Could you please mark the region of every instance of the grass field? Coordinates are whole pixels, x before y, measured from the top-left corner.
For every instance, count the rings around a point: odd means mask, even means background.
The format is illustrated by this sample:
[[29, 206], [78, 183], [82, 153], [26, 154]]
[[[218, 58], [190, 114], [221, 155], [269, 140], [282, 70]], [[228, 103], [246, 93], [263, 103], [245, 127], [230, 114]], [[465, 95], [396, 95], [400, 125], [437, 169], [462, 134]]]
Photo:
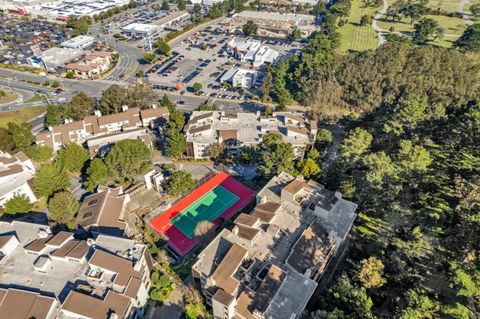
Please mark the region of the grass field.
[[362, 15], [369, 15], [374, 16], [377, 9], [369, 7], [367, 8], [363, 7], [363, 0], [353, 0], [348, 19], [348, 23], [338, 29], [342, 37], [341, 41], [340, 50], [344, 52], [353, 51], [362, 51], [375, 48], [379, 42], [378, 37], [371, 25], [361, 26], [360, 22]]
[[427, 6], [434, 9], [438, 9], [453, 13], [456, 12], [456, 6], [458, 3], [458, 1], [452, 0], [429, 0], [427, 4]]
[[0, 90], [4, 93], [0, 94], [0, 105], [15, 101], [16, 100], [18, 96], [15, 94], [5, 90], [1, 89]]
[[224, 188], [220, 186], [217, 186], [197, 200], [177, 215], [171, 221], [183, 234], [190, 238], [194, 237], [194, 232], [197, 224], [202, 220], [213, 221], [236, 202], [240, 198]]
[[37, 94], [34, 94], [32, 97], [25, 101], [25, 103], [29, 103], [42, 101], [45, 98]]
[[27, 122], [32, 119], [40, 115], [45, 112], [45, 106], [38, 106], [36, 107], [27, 108], [5, 112], [0, 112], [0, 127], [6, 127], [8, 122], [12, 122], [20, 124], [21, 123]]

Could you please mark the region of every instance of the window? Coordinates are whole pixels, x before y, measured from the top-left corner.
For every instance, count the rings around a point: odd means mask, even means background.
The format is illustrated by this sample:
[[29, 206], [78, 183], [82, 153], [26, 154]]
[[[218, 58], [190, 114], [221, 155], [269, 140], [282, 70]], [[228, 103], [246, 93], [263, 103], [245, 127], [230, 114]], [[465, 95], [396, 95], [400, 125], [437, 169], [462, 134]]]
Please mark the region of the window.
[[93, 216], [93, 212], [88, 212], [83, 215], [83, 219], [85, 219], [89, 218]]
[[99, 201], [97, 199], [93, 199], [95, 200], [92, 200], [88, 202], [88, 206], [90, 206], [95, 204]]

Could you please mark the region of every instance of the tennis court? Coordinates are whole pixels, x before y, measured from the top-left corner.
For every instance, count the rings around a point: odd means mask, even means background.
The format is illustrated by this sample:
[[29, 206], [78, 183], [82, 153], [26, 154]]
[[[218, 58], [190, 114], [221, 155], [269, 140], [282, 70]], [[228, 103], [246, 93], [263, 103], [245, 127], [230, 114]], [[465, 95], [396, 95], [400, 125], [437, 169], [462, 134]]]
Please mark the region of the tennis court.
[[240, 198], [228, 190], [221, 186], [217, 186], [210, 191], [206, 193], [189, 206], [183, 210], [177, 215], [171, 219], [171, 223], [177, 228], [186, 236], [193, 239], [196, 226], [200, 221], [206, 220], [212, 222], [219, 216], [239, 200]]

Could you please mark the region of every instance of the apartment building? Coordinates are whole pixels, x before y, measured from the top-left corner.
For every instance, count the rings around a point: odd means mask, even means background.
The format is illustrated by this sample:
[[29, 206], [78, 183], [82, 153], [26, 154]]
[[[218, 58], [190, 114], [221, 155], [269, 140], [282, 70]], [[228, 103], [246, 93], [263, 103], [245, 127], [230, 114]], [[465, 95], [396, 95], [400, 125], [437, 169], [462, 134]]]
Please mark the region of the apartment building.
[[341, 193], [328, 191], [324, 186], [313, 181], [305, 181], [300, 177], [296, 178], [286, 173], [281, 173], [270, 181], [257, 195], [257, 206], [251, 214], [242, 213], [234, 221], [235, 227], [231, 230], [225, 229], [198, 255], [198, 260], [191, 269], [195, 283], [201, 290], [207, 302], [212, 307], [214, 319], [228, 319], [232, 318], [247, 319], [294, 319], [299, 317], [313, 294], [327, 267], [333, 258], [341, 253], [348, 241], [348, 235], [356, 216], [355, 211], [357, 205], [342, 198]]
[[16, 195], [24, 195], [28, 197], [31, 202], [36, 202], [37, 198], [33, 190], [32, 184], [34, 173], [35, 175], [36, 170], [32, 162], [23, 152], [19, 152], [12, 156], [5, 152], [0, 151], [0, 207], [3, 207], [7, 201]]
[[[146, 246], [129, 239], [99, 235], [95, 239], [81, 240], [75, 238], [73, 233], [62, 231], [54, 235], [48, 226], [16, 221], [9, 223], [0, 221], [0, 270], [2, 274], [0, 278], [0, 314], [9, 314], [6, 318], [22, 319], [85, 318], [97, 319], [118, 318], [141, 318], [148, 298], [148, 291], [150, 287], [150, 272], [153, 266], [152, 261]], [[18, 300], [17, 308], [12, 307], [16, 300]]]
[[259, 112], [255, 113], [250, 113], [244, 112], [233, 114], [228, 114], [223, 111], [194, 111], [184, 129], [187, 143], [187, 156], [192, 157], [196, 159], [209, 157], [208, 149], [211, 144], [220, 143], [224, 143], [230, 152], [236, 153], [243, 148], [257, 145], [262, 141], [262, 137], [267, 134], [273, 132], [277, 132], [281, 134], [284, 142], [289, 143], [293, 146], [296, 158], [302, 158], [306, 150], [314, 143], [317, 132], [316, 122], [307, 120], [303, 114], [297, 114], [289, 112], [276, 112], [271, 116], [261, 116]]
[[[74, 122], [68, 121], [68, 123], [51, 127], [47, 130], [36, 135], [36, 144], [50, 147], [57, 151], [66, 144], [70, 142], [75, 142], [82, 145], [91, 139], [95, 139], [99, 137], [103, 137], [102, 142], [91, 143], [90, 153], [93, 157], [99, 151], [101, 147], [118, 141], [118, 135], [123, 134], [123, 139], [137, 139], [145, 142], [147, 146], [151, 146], [151, 140], [146, 128], [153, 128], [157, 127], [159, 122], [168, 118], [168, 109], [164, 107], [141, 110], [138, 108], [129, 108], [123, 105], [122, 112], [103, 116], [97, 110], [95, 115], [85, 117], [83, 120]], [[134, 134], [124, 134], [127, 132], [131, 132], [138, 129], [143, 129], [143, 134]]]

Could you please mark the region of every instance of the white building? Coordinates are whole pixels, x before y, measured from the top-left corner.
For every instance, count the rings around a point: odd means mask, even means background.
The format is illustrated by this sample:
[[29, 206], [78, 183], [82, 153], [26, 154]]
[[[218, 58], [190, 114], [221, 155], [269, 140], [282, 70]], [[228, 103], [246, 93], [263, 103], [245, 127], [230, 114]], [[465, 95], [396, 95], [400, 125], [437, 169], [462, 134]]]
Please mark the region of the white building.
[[227, 52], [237, 59], [242, 62], [250, 62], [255, 67], [259, 67], [265, 63], [269, 64], [273, 64], [277, 60], [279, 55], [278, 51], [277, 51], [266, 46], [261, 45], [261, 42], [258, 40], [247, 39], [247, 40], [232, 38], [227, 44]]
[[[48, 226], [16, 221], [9, 223], [0, 221], [0, 270], [2, 274], [0, 281], [1, 286], [18, 288], [21, 293], [27, 289], [41, 292], [52, 297], [42, 312], [29, 313], [34, 300], [31, 296], [25, 295], [25, 300], [16, 304], [0, 298], [0, 318], [72, 319], [76, 318], [105, 319], [109, 318], [126, 319], [143, 317], [150, 286], [150, 272], [154, 266], [146, 245], [128, 239], [101, 235], [94, 239], [84, 240], [74, 239], [73, 233], [61, 231], [54, 235]], [[17, 311], [25, 311], [25, 316], [5, 316], [13, 305], [26, 308]], [[52, 308], [51, 304], [57, 300], [61, 303]], [[29, 305], [25, 302], [29, 299], [33, 300]], [[0, 290], [0, 296], [4, 295], [5, 291]]]
[[37, 198], [31, 186], [35, 172], [35, 168], [31, 160], [22, 152], [20, 152], [12, 156], [7, 153], [0, 151], [0, 206], [2, 208], [7, 201], [16, 195], [26, 195], [32, 203], [37, 201]]
[[291, 144], [294, 150], [296, 158], [302, 158], [306, 149], [314, 143], [317, 130], [316, 122], [307, 120], [303, 114], [296, 114], [288, 112], [277, 112], [270, 116], [261, 116], [260, 113], [250, 113], [244, 112], [232, 114], [227, 114], [222, 111], [194, 111], [184, 129], [187, 143], [187, 156], [192, 157], [196, 159], [209, 157], [208, 150], [211, 144], [224, 143], [230, 153], [235, 153], [246, 147], [251, 147], [259, 144], [262, 140], [263, 136], [269, 133], [274, 132], [281, 134], [283, 141]]
[[133, 37], [146, 37], [151, 36], [155, 34], [161, 29], [160, 27], [156, 25], [150, 24], [132, 23], [122, 28], [122, 33], [128, 36]]
[[30, 66], [38, 68], [44, 68], [48, 70], [53, 71], [60, 67], [64, 67], [66, 64], [71, 62], [80, 58], [84, 53], [83, 49], [77, 49], [65, 48], [53, 47], [42, 52], [40, 56], [34, 56], [27, 58], [27, 62]]
[[96, 38], [89, 36], [80, 35], [80, 36], [75, 37], [61, 43], [61, 47], [65, 48], [76, 49], [84, 49], [94, 44]]
[[255, 82], [258, 74], [256, 71], [235, 68], [225, 72], [220, 79], [221, 84], [225, 82], [232, 84], [233, 87], [251, 88]]

